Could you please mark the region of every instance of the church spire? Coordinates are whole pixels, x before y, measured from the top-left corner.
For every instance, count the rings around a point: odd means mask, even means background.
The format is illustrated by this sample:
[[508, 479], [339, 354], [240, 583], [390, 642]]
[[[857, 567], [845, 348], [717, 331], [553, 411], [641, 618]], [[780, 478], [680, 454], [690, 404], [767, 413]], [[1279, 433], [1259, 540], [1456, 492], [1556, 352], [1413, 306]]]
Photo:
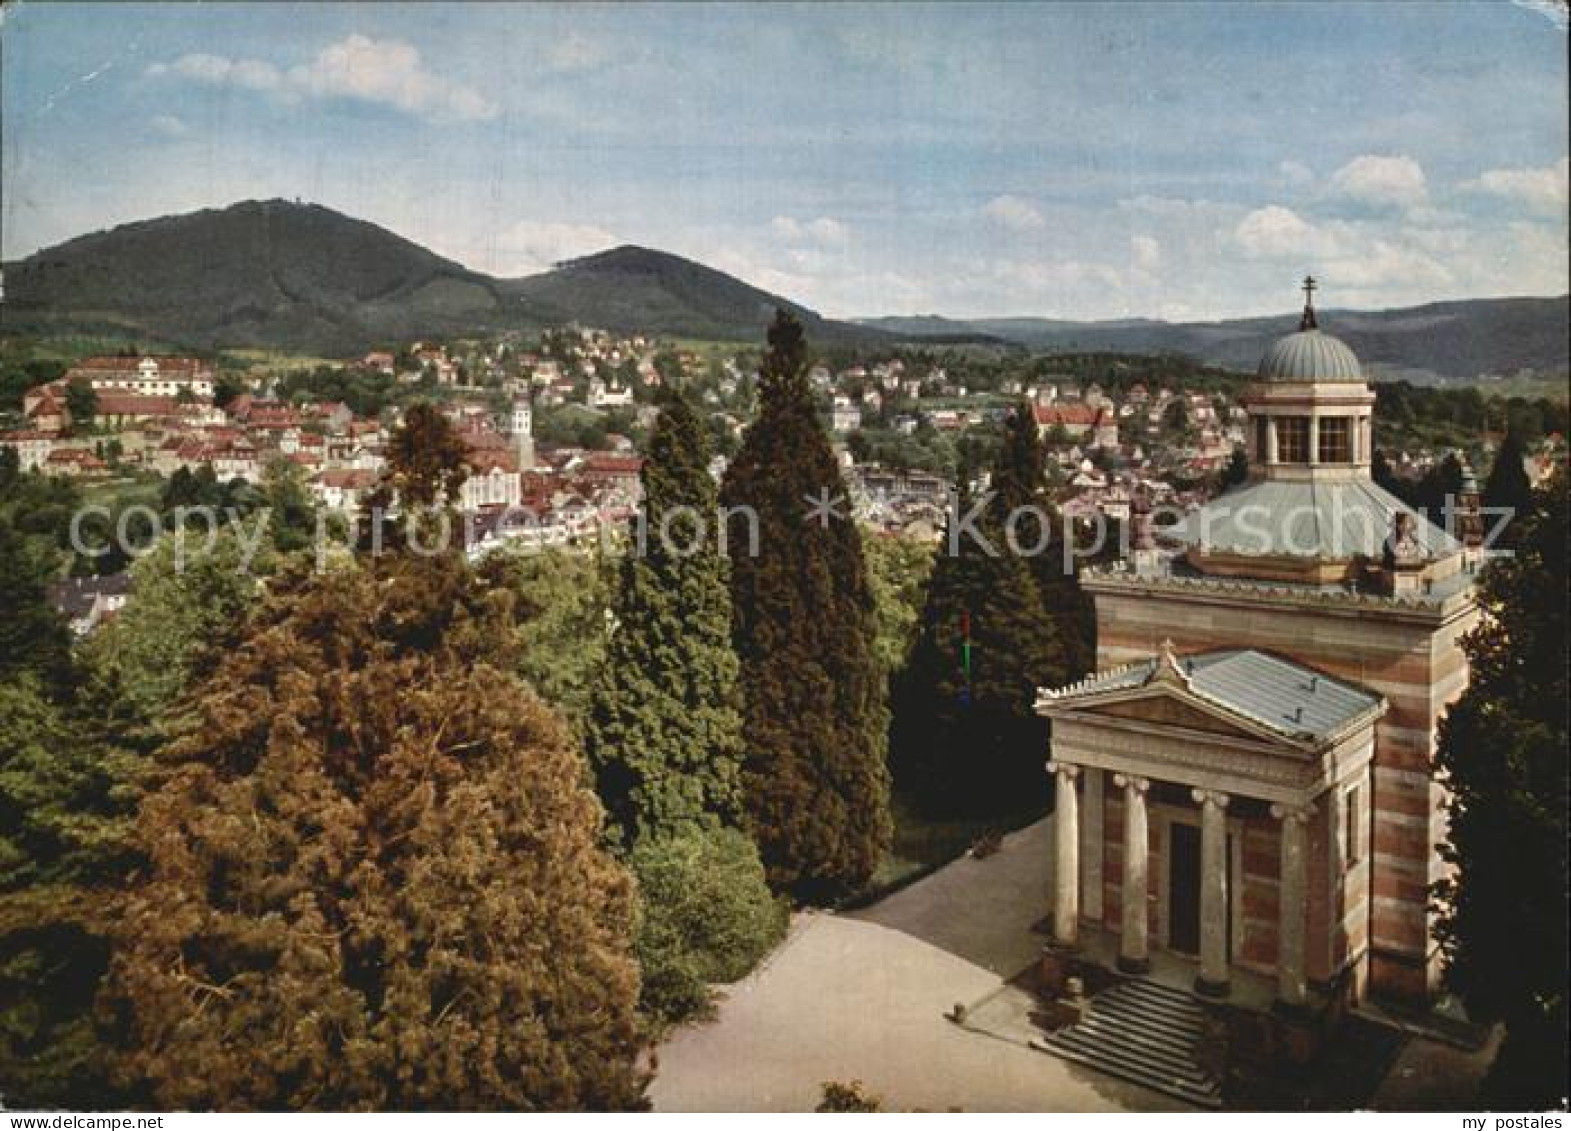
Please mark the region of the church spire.
[[1302, 285], [1305, 296], [1305, 303], [1300, 325], [1300, 332], [1318, 328], [1316, 316], [1313, 305], [1313, 293], [1317, 286], [1317, 282], [1312, 275], [1306, 275]]

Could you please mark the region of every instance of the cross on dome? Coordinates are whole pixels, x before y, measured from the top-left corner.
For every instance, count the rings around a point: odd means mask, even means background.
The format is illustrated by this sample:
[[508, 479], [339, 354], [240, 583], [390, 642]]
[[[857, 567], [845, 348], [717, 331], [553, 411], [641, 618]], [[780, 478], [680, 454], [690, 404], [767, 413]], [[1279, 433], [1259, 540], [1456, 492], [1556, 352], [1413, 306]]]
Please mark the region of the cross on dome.
[[1300, 326], [1301, 331], [1317, 329], [1317, 321], [1313, 306], [1313, 293], [1317, 287], [1317, 282], [1312, 275], [1306, 275], [1302, 285], [1305, 297], [1305, 304]]

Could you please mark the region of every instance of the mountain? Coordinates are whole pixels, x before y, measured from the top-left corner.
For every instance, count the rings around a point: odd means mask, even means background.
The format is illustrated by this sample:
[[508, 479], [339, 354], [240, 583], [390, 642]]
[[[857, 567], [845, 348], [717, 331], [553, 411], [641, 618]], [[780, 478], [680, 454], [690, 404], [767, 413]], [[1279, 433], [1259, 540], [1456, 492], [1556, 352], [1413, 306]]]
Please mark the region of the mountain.
[[619, 332], [639, 332], [701, 339], [761, 342], [776, 308], [788, 308], [802, 321], [811, 341], [872, 341], [885, 336], [875, 329], [827, 320], [804, 306], [759, 289], [715, 269], [666, 253], [635, 246], [624, 246], [561, 264], [547, 273], [507, 283], [505, 288], [531, 315], [548, 324], [577, 321]]
[[77, 238], [5, 266], [4, 330], [124, 332], [196, 347], [249, 346], [312, 352], [349, 352], [382, 341], [503, 321], [506, 300], [495, 282], [377, 226], [322, 207], [272, 200], [140, 222]]
[[[1402, 309], [1368, 312], [1327, 309], [1318, 312], [1321, 327], [1346, 341], [1378, 376], [1428, 382], [1471, 381], [1486, 373], [1512, 373], [1526, 366], [1546, 375], [1568, 371], [1568, 340], [1571, 336], [1571, 300], [1560, 298], [1510, 298], [1449, 301]], [[1203, 323], [1171, 323], [1139, 319], [1098, 322], [1082, 322], [1029, 318], [989, 318], [959, 321], [928, 316], [866, 319], [863, 323], [895, 335], [914, 333], [990, 336], [1036, 349], [1055, 352], [1181, 353], [1209, 363], [1247, 371], [1253, 368], [1269, 343], [1292, 328], [1298, 315], [1284, 315]]]
[[0, 316], [4, 331], [122, 334], [193, 347], [255, 347], [344, 356], [377, 345], [452, 333], [531, 328], [572, 321], [612, 330], [760, 342], [777, 305], [797, 311], [816, 341], [882, 341], [877, 329], [827, 321], [808, 309], [697, 263], [643, 248], [623, 247], [571, 262], [531, 278], [503, 280], [464, 268], [382, 228], [317, 205], [270, 200], [135, 223], [80, 237], [4, 266], [5, 299]]
[[[1139, 319], [1091, 322], [1028, 318], [953, 320], [936, 315], [839, 322], [697, 262], [630, 245], [567, 262], [531, 278], [499, 279], [465, 268], [383, 228], [320, 206], [273, 199], [135, 223], [74, 239], [4, 266], [3, 332], [115, 334], [193, 348], [254, 347], [337, 356], [422, 337], [540, 327], [574, 321], [615, 331], [759, 343], [777, 306], [795, 311], [816, 344], [955, 343], [1013, 344], [1046, 351], [1172, 352], [1239, 369], [1252, 369], [1267, 344], [1293, 326], [1297, 315], [1179, 324]], [[1424, 381], [1468, 381], [1484, 373], [1566, 372], [1571, 321], [1567, 297], [1464, 300], [1381, 312], [1323, 311], [1322, 325], [1347, 341], [1376, 374]]]

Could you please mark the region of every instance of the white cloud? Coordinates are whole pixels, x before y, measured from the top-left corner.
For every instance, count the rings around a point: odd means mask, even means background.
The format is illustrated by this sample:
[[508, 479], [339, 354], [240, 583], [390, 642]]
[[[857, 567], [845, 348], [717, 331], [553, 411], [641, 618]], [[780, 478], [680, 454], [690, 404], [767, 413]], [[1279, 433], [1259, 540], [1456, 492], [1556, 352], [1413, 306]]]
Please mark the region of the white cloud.
[[1045, 227], [1045, 220], [1035, 206], [1021, 197], [1005, 194], [996, 197], [986, 204], [982, 211], [990, 219], [1008, 228], [1018, 231], [1036, 231]]
[[1272, 205], [1250, 212], [1238, 222], [1233, 232], [1233, 237], [1246, 254], [1257, 257], [1276, 257], [1305, 254], [1316, 240], [1316, 230], [1293, 210], [1277, 205]]
[[148, 74], [156, 77], [168, 74], [194, 81], [217, 85], [231, 85], [254, 91], [277, 91], [283, 84], [283, 74], [270, 63], [257, 60], [234, 60], [227, 57], [203, 53], [191, 53], [181, 57], [171, 64], [154, 64], [148, 68]]
[[830, 217], [821, 217], [808, 221], [800, 221], [792, 217], [781, 215], [773, 218], [769, 225], [770, 232], [780, 240], [796, 243], [806, 242], [826, 246], [837, 246], [846, 243], [850, 235], [850, 228], [845, 224]]
[[1334, 173], [1330, 183], [1332, 192], [1368, 204], [1413, 207], [1425, 203], [1428, 198], [1426, 178], [1422, 168], [1415, 160], [1404, 155], [1388, 156], [1367, 154], [1356, 157]]
[[1552, 214], [1564, 214], [1568, 204], [1568, 173], [1571, 169], [1571, 162], [1563, 156], [1558, 162], [1539, 168], [1504, 168], [1485, 171], [1476, 181], [1469, 182], [1463, 187], [1518, 202], [1536, 211]]
[[166, 137], [175, 138], [184, 137], [190, 133], [190, 128], [180, 117], [165, 114], [156, 116], [151, 119], [149, 124], [154, 131]]
[[1162, 249], [1159, 241], [1151, 236], [1137, 235], [1130, 239], [1131, 257], [1136, 269], [1149, 273], [1158, 270], [1162, 261]]
[[155, 64], [147, 69], [150, 76], [173, 76], [210, 85], [225, 85], [258, 92], [276, 93], [288, 99], [305, 98], [327, 99], [344, 98], [389, 106], [437, 122], [488, 120], [496, 116], [499, 107], [479, 91], [427, 69], [416, 46], [397, 40], [379, 40], [356, 34], [324, 48], [311, 62], [282, 70], [267, 61], [231, 58], [203, 53], [187, 54], [168, 64]]

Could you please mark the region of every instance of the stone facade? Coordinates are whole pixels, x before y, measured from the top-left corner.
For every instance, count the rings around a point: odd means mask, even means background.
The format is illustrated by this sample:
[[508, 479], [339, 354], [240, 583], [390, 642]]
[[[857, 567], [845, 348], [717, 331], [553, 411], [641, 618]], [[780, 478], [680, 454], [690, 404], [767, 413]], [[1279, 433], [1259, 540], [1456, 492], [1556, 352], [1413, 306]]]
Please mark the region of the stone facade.
[[[1042, 693], [1037, 709], [1053, 721], [1051, 764], [1059, 778], [1059, 860], [1053, 899], [1055, 939], [1072, 947], [1083, 925], [1118, 935], [1121, 967], [1139, 972], [1155, 947], [1194, 957], [1198, 991], [1225, 997], [1232, 969], [1275, 977], [1279, 1002], [1291, 1011], [1344, 1005], [1372, 994], [1421, 1001], [1434, 994], [1441, 970], [1428, 891], [1446, 872], [1436, 846], [1445, 838], [1445, 792], [1432, 770], [1439, 718], [1467, 684], [1467, 663], [1459, 642], [1480, 618], [1472, 592], [1480, 550], [1429, 524], [1369, 481], [1372, 396], [1350, 349], [1321, 332], [1308, 306], [1299, 330], [1270, 348], [1246, 403], [1252, 411], [1250, 480], [1167, 531], [1165, 551], [1137, 512], [1135, 558], [1081, 575], [1096, 605], [1098, 674], [1074, 687]], [[1228, 678], [1210, 668], [1228, 657]]]

